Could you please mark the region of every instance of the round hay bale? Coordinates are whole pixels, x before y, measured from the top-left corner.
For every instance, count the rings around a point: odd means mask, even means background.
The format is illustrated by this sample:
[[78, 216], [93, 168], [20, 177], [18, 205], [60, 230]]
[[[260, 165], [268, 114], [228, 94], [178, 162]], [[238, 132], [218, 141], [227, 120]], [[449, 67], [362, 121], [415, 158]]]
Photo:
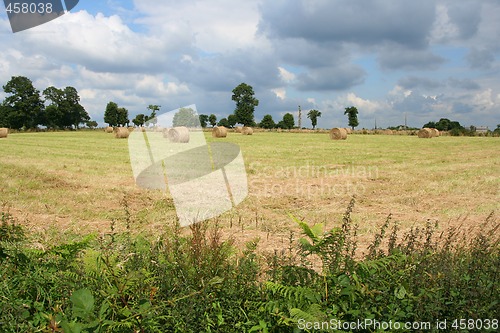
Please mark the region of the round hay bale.
[[329, 133], [330, 139], [335, 140], [346, 140], [347, 138], [347, 133], [345, 129], [346, 128], [332, 128]]
[[244, 128], [240, 126], [236, 126], [234, 129], [235, 132], [237, 133], [241, 133], [242, 132], [242, 128]]
[[393, 131], [389, 129], [385, 129], [387, 130], [384, 130], [383, 134], [388, 135], [393, 135]]
[[432, 132], [433, 137], [439, 137], [440, 135], [439, 129], [438, 131], [436, 128], [432, 128], [430, 129]]
[[179, 126], [181, 127], [174, 127], [168, 130], [167, 134], [167, 138], [168, 138], [170, 142], [179, 143], [188, 143], [190, 139], [189, 130], [188, 128], [184, 126]]
[[418, 131], [417, 136], [420, 138], [432, 138], [432, 133], [431, 129], [427, 128], [423, 128]]
[[253, 133], [253, 129], [250, 127], [245, 127], [247, 126], [243, 127], [241, 133], [244, 135], [252, 135]]
[[7, 138], [9, 130], [7, 129], [9, 128], [0, 128], [0, 138]]
[[350, 128], [344, 128], [347, 134], [352, 134], [352, 129]]
[[105, 132], [108, 133], [113, 133], [114, 131], [113, 127], [109, 126], [107, 128], [106, 126]]
[[116, 129], [115, 138], [128, 138], [130, 133], [127, 127], [117, 127]]
[[133, 132], [135, 128], [133, 126], [129, 126], [128, 128], [129, 132]]
[[219, 138], [225, 138], [227, 135], [227, 128], [226, 128], [223, 126], [216, 126], [218, 127], [214, 127], [212, 131], [212, 137]]

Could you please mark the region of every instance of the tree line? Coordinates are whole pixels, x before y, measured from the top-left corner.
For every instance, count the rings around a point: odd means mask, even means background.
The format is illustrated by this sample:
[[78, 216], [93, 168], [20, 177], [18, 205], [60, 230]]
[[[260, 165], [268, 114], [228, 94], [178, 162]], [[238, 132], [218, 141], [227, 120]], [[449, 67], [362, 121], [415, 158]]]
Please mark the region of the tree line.
[[8, 95], [0, 105], [0, 127], [6, 127], [19, 130], [24, 129], [35, 129], [39, 126], [45, 126], [50, 129], [66, 129], [71, 128], [78, 129], [83, 123], [89, 127], [97, 127], [97, 122], [91, 120], [89, 115], [85, 109], [80, 103], [80, 98], [76, 89], [70, 86], [61, 89], [51, 86], [41, 92], [34, 87], [32, 82], [29, 78], [22, 76], [13, 76], [3, 87], [4, 92]]
[[[92, 128], [99, 126], [97, 122], [92, 120], [86, 110], [80, 103], [80, 98], [77, 90], [73, 87], [57, 88], [52, 85], [41, 92], [34, 87], [32, 82], [29, 78], [22, 76], [13, 76], [3, 87], [4, 92], [8, 95], [0, 105], [0, 127], [8, 127], [14, 129], [34, 129], [41, 125], [51, 129], [78, 129], [82, 124]], [[253, 127], [257, 126], [267, 129], [277, 128], [286, 129], [291, 129], [295, 127], [294, 116], [290, 113], [286, 113], [280, 121], [276, 122], [270, 114], [266, 114], [259, 124], [255, 122], [254, 112], [260, 101], [255, 96], [253, 87], [245, 83], [241, 83], [232, 90], [232, 99], [236, 105], [233, 113], [219, 120], [215, 114], [206, 115], [201, 113], [195, 123], [200, 123], [202, 127], [217, 126], [233, 127], [237, 124]], [[136, 126], [144, 126], [147, 122], [155, 124], [157, 112], [161, 109], [159, 105], [151, 105], [147, 107], [149, 114], [140, 113], [130, 121], [128, 110], [111, 101], [107, 104], [104, 114], [104, 122], [111, 126], [129, 126], [131, 122]], [[349, 117], [349, 126], [357, 127], [357, 111], [356, 107], [346, 108], [346, 113]], [[312, 129], [316, 127], [318, 118], [322, 116], [320, 111], [313, 109], [308, 112], [307, 116], [311, 121]], [[188, 111], [186, 117], [190, 117]], [[181, 116], [180, 122], [184, 121]]]

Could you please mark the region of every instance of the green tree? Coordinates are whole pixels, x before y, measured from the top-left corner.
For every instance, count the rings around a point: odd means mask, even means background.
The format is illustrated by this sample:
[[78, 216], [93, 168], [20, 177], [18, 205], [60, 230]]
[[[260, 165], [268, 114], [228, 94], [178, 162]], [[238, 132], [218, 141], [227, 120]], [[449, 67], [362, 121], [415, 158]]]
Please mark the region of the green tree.
[[227, 119], [229, 125], [232, 129], [238, 122], [238, 120], [236, 116], [237, 115], [232, 114], [230, 114]]
[[266, 129], [271, 129], [276, 127], [276, 125], [271, 115], [267, 114], [268, 115], [265, 115], [259, 125], [259, 127]]
[[178, 112], [174, 115], [173, 120], [173, 125], [174, 127], [181, 126], [191, 127], [195, 127], [199, 126], [199, 117], [193, 109], [189, 108], [180, 108]]
[[143, 114], [139, 114], [131, 121], [133, 122], [135, 126], [143, 126], [145, 122], [145, 115]]
[[4, 92], [11, 95], [6, 97], [3, 103], [4, 107], [2, 111], [7, 113], [4, 117], [10, 128], [16, 129], [27, 128], [35, 128], [41, 123], [44, 106], [43, 102], [40, 96], [40, 92], [34, 87], [31, 80], [23, 76], [15, 76], [3, 86]]
[[206, 128], [208, 123], [209, 117], [209, 116], [204, 114], [200, 114], [199, 117], [199, 121], [202, 128]]
[[498, 124], [497, 127], [493, 132], [494, 135], [496, 136], [500, 136], [500, 124]]
[[278, 124], [281, 124], [283, 129], [290, 129], [294, 128], [295, 124], [293, 115], [291, 113], [287, 113], [283, 116], [283, 120]]
[[425, 124], [424, 124], [422, 128], [436, 128], [436, 123], [432, 121], [430, 122], [429, 122]]
[[314, 130], [317, 124], [317, 118], [320, 117], [321, 117], [321, 112], [315, 109], [313, 109], [308, 112], [307, 116], [311, 121]]
[[223, 126], [229, 128], [230, 126], [230, 125], [227, 118], [223, 118], [218, 122], [217, 126]]
[[86, 126], [90, 128], [91, 129], [93, 129], [97, 127], [98, 125], [99, 124], [95, 121], [87, 121], [86, 124]]
[[452, 121], [446, 118], [442, 118], [437, 122], [429, 122], [423, 125], [423, 127], [431, 128], [435, 128], [439, 130], [440, 131], [447, 131], [454, 130], [459, 131], [464, 130], [464, 128], [460, 123], [456, 121]]
[[117, 110], [117, 125], [124, 126], [128, 125], [130, 122], [129, 118], [128, 117], [128, 111], [127, 109], [123, 107], [119, 107]]
[[10, 112], [10, 108], [7, 106], [0, 104], [0, 127], [9, 127], [8, 116]]
[[43, 124], [50, 128], [69, 128], [73, 126], [76, 128], [81, 124], [91, 119], [83, 107], [79, 104], [80, 99], [77, 90], [72, 87], [66, 87], [64, 90], [51, 86], [42, 91], [46, 102], [50, 102], [50, 105], [45, 109]]
[[63, 115], [59, 108], [54, 104], [48, 105], [45, 109], [43, 120], [43, 125], [47, 126], [48, 128], [53, 129], [62, 128], [63, 126]]
[[250, 126], [255, 123], [254, 119], [254, 115], [255, 107], [259, 105], [259, 101], [254, 96], [255, 94], [252, 87], [246, 83], [242, 83], [232, 90], [232, 100], [236, 102], [236, 107], [234, 113], [237, 118], [237, 122], [242, 124], [245, 126]]
[[77, 129], [81, 123], [83, 124], [90, 120], [90, 116], [85, 109], [80, 103], [80, 98], [77, 91], [74, 87], [68, 86], [63, 90], [64, 102], [64, 108], [63, 112], [67, 115], [67, 119], [68, 127], [73, 126]]
[[160, 105], [152, 105], [152, 104], [148, 106], [147, 109], [148, 110], [151, 112], [150, 115], [145, 117], [145, 122], [149, 123], [148, 124], [148, 125], [153, 124], [151, 125], [156, 126], [157, 120], [156, 116], [159, 111], [161, 107]]
[[345, 110], [344, 115], [348, 115], [348, 126], [349, 126], [353, 129], [359, 125], [358, 116], [358, 111], [356, 107], [352, 106], [345, 108]]
[[104, 115], [104, 122], [108, 124], [108, 125], [112, 127], [118, 125], [118, 105], [114, 102], [109, 102], [106, 107], [106, 109]]
[[216, 115], [212, 114], [211, 113], [208, 120], [211, 126], [214, 127], [217, 123], [217, 119]]

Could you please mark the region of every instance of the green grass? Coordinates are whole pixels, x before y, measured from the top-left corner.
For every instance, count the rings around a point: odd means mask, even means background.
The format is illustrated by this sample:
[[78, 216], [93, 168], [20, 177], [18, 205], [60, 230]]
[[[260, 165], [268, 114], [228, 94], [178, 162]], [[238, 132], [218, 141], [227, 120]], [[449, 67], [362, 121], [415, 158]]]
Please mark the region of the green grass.
[[[353, 194], [358, 200], [355, 217], [361, 226], [361, 232], [370, 233], [390, 213], [407, 227], [432, 219], [445, 224], [458, 222], [463, 216], [470, 215], [469, 223], [483, 220], [492, 211], [498, 209], [500, 181], [500, 139], [487, 137], [442, 137], [430, 139], [419, 139], [415, 136], [383, 135], [350, 135], [347, 141], [330, 141], [327, 134], [259, 132], [249, 137], [230, 132], [226, 139], [216, 139], [236, 143], [241, 147], [246, 164], [250, 189], [249, 197], [234, 211], [221, 218], [222, 223], [241, 231], [236, 236], [244, 239], [255, 236], [268, 239], [277, 236], [268, 246], [276, 246], [294, 226], [289, 220], [287, 211], [312, 222], [337, 221]], [[125, 197], [139, 229], [153, 230], [173, 221], [176, 217], [171, 198], [162, 193], [142, 190], [135, 186], [129, 161], [127, 141], [114, 139], [113, 135], [97, 131], [10, 134], [7, 139], [0, 140], [0, 184], [0, 203], [33, 227], [57, 226], [62, 230], [104, 230], [108, 228], [110, 220], [123, 218], [122, 201]], [[230, 220], [241, 220], [242, 227], [234, 225]], [[207, 133], [207, 141], [216, 140]]]

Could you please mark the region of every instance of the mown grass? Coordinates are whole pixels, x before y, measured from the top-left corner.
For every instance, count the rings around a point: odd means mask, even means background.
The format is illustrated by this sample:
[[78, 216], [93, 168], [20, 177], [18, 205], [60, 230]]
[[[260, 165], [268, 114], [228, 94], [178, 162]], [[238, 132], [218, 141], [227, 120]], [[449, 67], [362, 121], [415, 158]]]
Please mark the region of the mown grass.
[[[288, 220], [287, 211], [315, 223], [338, 219], [352, 195], [356, 195], [359, 203], [356, 217], [362, 226], [360, 234], [368, 234], [377, 229], [376, 223], [390, 213], [407, 227], [430, 220], [439, 221], [442, 225], [457, 224], [464, 216], [471, 215], [470, 223], [479, 223], [492, 211], [498, 209], [500, 181], [500, 157], [498, 153], [499, 139], [487, 137], [442, 137], [425, 140], [414, 136], [384, 135], [352, 135], [345, 141], [331, 141], [325, 133], [315, 134], [260, 132], [249, 137], [230, 132], [225, 141], [236, 143], [241, 147], [246, 165], [250, 189], [249, 197], [234, 211], [223, 216], [220, 223], [232, 234], [242, 231], [238, 237], [243, 240], [256, 236], [267, 239], [276, 236], [278, 240], [269, 244], [270, 249], [287, 237], [288, 230], [297, 228]], [[175, 222], [175, 213], [171, 197], [162, 193], [138, 189], [134, 184], [128, 154], [127, 141], [114, 139], [113, 135], [98, 131], [76, 132], [19, 133], [0, 141], [0, 184], [0, 201], [16, 216], [34, 228], [41, 228], [51, 224], [61, 230], [82, 231], [107, 230], [110, 220], [122, 214], [121, 201], [126, 198], [140, 228], [154, 230]], [[206, 132], [207, 141], [215, 140]]]

